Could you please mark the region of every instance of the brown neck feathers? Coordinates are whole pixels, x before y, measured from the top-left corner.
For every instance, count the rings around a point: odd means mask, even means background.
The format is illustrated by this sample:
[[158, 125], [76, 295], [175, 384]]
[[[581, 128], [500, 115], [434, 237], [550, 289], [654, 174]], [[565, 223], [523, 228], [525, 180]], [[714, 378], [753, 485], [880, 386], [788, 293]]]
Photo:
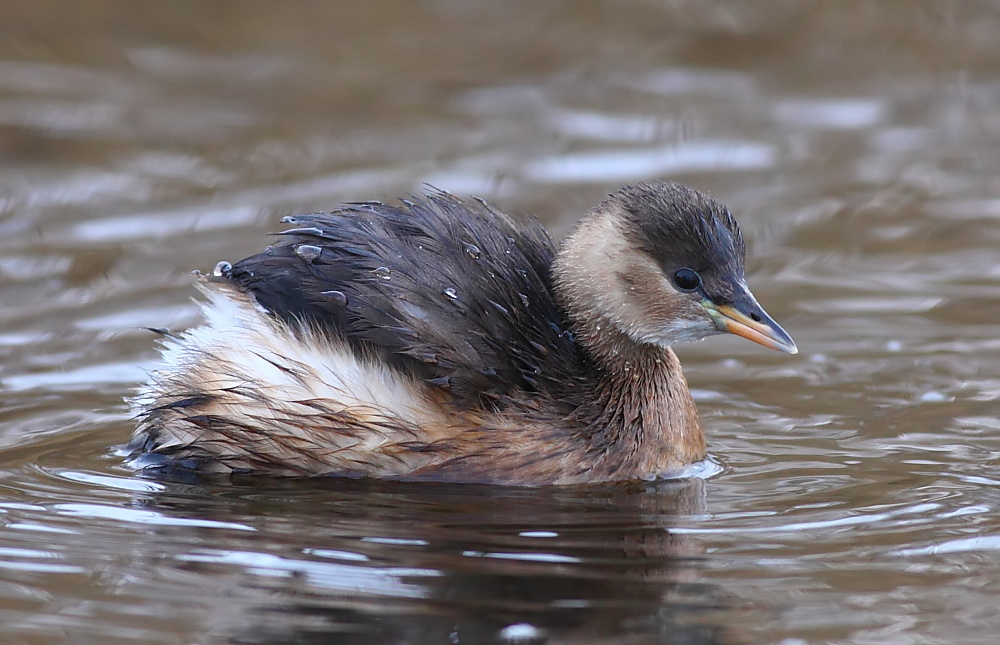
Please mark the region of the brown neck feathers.
[[594, 455], [603, 471], [635, 477], [655, 476], [702, 459], [706, 453], [705, 440], [698, 413], [679, 362], [672, 350], [648, 345], [638, 345], [623, 335], [618, 339], [613, 330], [602, 330], [600, 337], [582, 339], [601, 367], [594, 376], [592, 399], [573, 414], [574, 420], [584, 426], [590, 452]]
[[598, 366], [592, 377], [591, 398], [573, 414], [574, 421], [586, 428], [584, 437], [599, 469], [626, 477], [654, 476], [705, 457], [705, 442], [697, 411], [676, 356], [670, 348], [636, 340], [636, 324], [649, 322], [642, 318], [642, 309], [636, 307], [623, 276], [643, 276], [655, 281], [660, 271], [647, 256], [636, 253], [622, 231], [622, 218], [616, 215], [615, 206], [603, 211], [600, 207], [587, 216], [564, 242], [552, 269], [556, 295], [565, 310], [581, 344]]

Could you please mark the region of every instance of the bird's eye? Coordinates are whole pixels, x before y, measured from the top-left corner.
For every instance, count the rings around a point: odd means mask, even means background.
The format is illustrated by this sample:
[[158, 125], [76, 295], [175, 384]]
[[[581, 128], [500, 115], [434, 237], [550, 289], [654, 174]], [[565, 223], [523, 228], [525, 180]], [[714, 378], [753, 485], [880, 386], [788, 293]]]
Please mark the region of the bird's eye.
[[676, 271], [673, 276], [673, 282], [677, 288], [683, 291], [693, 291], [701, 285], [701, 278], [697, 272], [687, 268], [683, 268]]

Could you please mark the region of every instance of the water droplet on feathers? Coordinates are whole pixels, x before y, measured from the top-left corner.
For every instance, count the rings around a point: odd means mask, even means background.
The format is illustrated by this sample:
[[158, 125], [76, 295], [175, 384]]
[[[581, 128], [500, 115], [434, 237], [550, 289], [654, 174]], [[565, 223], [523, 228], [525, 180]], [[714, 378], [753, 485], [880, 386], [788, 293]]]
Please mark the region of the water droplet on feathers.
[[304, 260], [308, 262], [313, 262], [318, 259], [319, 259], [322, 253], [322, 248], [316, 246], [303, 244], [295, 247], [295, 253]]
[[465, 251], [469, 256], [469, 257], [476, 260], [481, 257], [481, 249], [477, 246], [471, 243], [467, 243], [463, 245]]
[[348, 297], [343, 292], [334, 290], [320, 292], [321, 294], [330, 300], [335, 304], [339, 306], [346, 306], [348, 303]]

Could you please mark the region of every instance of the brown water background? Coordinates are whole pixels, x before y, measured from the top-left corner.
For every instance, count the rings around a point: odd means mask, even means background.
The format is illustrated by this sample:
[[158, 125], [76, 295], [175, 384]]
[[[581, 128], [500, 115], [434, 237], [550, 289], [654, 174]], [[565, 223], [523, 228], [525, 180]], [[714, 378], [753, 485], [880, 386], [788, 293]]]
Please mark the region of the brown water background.
[[[1000, 632], [1000, 248], [1000, 3], [975, 1], [491, 2], [8, 2], [0, 6], [0, 643], [525, 643], [996, 643]], [[189, 273], [260, 250], [282, 215], [334, 207], [340, 200], [387, 199], [431, 185], [488, 198], [510, 211], [536, 213], [558, 234], [620, 182], [671, 177], [712, 193], [733, 208], [749, 241], [748, 278], [758, 298], [795, 338], [802, 352], [791, 358], [730, 337], [679, 348], [722, 471], [706, 479], [589, 489], [535, 490], [349, 482], [158, 482], [135, 477], [112, 452], [133, 426], [123, 400], [157, 361], [150, 327], [186, 328], [198, 320]]]

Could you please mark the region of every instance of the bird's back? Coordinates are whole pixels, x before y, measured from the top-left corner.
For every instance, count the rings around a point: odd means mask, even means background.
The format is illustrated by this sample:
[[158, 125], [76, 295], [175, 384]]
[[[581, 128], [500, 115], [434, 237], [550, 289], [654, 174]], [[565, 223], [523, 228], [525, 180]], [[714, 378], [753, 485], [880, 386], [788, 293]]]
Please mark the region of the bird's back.
[[511, 393], [544, 390], [558, 398], [571, 398], [586, 369], [584, 356], [567, 329], [565, 318], [554, 298], [549, 273], [556, 249], [541, 224], [533, 219], [516, 220], [482, 201], [465, 201], [440, 191], [395, 205], [370, 202], [345, 205], [336, 211], [285, 218], [292, 227], [280, 234], [280, 242], [221, 271], [223, 279], [249, 295], [271, 315], [293, 325], [305, 323], [318, 332], [346, 342], [361, 357], [370, 358], [444, 390], [458, 407], [492, 406]]

